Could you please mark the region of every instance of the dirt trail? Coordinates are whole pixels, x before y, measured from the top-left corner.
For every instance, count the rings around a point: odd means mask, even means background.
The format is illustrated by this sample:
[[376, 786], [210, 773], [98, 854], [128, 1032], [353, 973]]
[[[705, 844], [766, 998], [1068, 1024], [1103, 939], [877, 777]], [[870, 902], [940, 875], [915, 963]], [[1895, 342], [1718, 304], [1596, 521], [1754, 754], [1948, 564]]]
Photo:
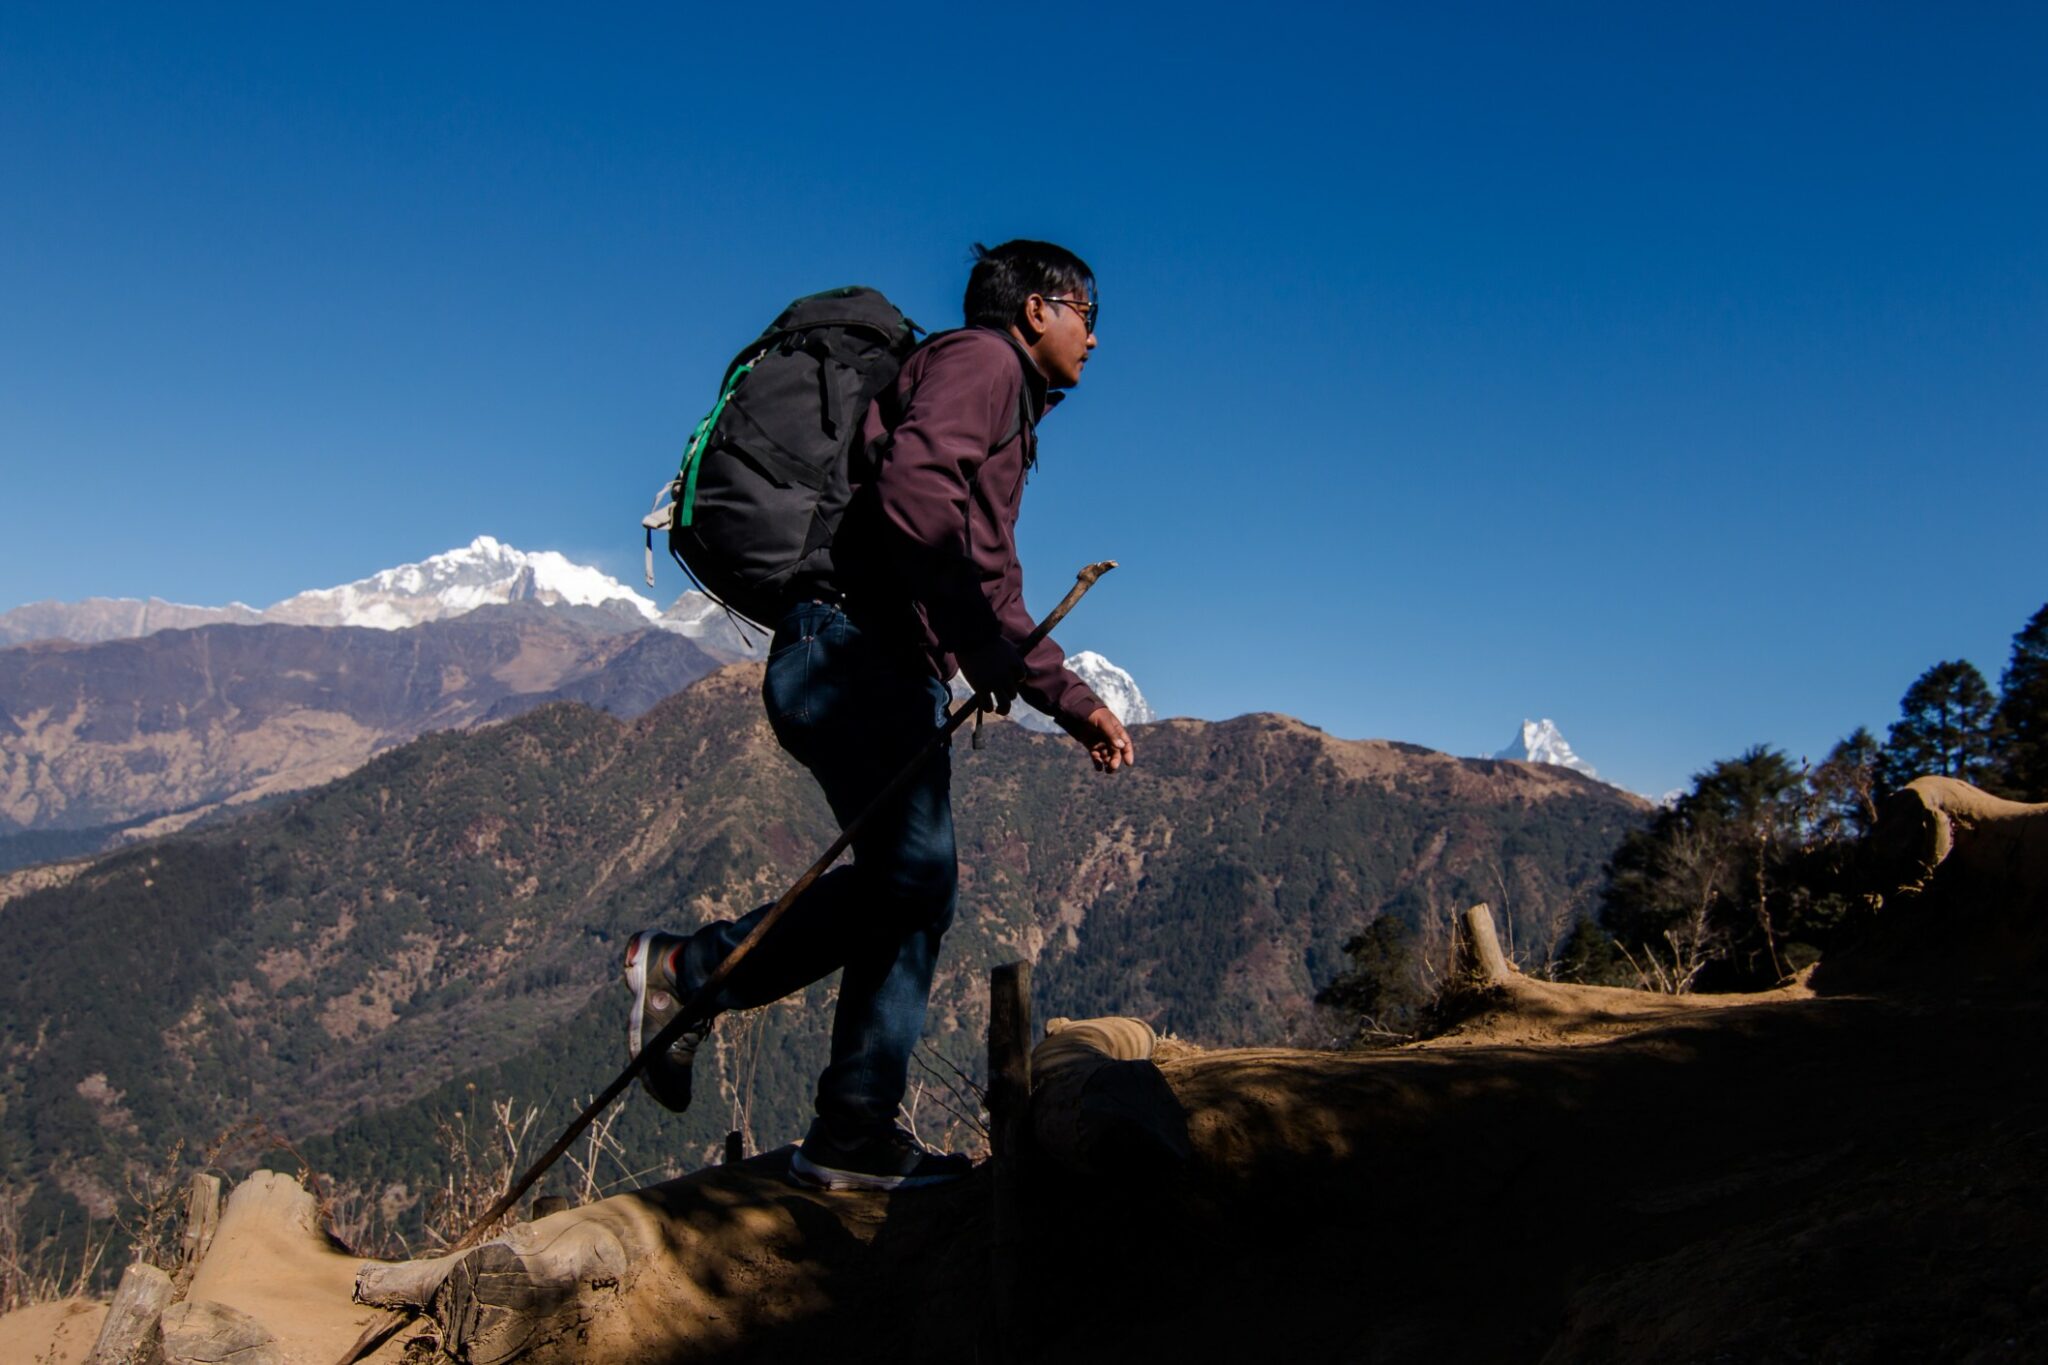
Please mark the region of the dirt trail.
[[108, 1310], [104, 1302], [75, 1298], [35, 1305], [0, 1317], [0, 1362], [34, 1362], [38, 1365], [81, 1365], [92, 1348]]

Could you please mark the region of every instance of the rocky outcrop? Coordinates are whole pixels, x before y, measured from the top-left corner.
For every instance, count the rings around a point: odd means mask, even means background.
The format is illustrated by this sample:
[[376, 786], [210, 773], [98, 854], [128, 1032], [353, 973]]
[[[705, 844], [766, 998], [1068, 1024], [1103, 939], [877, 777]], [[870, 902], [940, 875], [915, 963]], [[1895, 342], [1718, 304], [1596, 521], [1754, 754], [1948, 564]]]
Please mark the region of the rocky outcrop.
[[1862, 853], [1860, 871], [1873, 907], [1862, 940], [1834, 953], [1814, 969], [1814, 986], [1825, 991], [1897, 990], [1928, 991], [2037, 989], [2048, 958], [2048, 805], [2006, 801], [1952, 778], [1924, 777], [1910, 783], [1882, 804], [1875, 828]]

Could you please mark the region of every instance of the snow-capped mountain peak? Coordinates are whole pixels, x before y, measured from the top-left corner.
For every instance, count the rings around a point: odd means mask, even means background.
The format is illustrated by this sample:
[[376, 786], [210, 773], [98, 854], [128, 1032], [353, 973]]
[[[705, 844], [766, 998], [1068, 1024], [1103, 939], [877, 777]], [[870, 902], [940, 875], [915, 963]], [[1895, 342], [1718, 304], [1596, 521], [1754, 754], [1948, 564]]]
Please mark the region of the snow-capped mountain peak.
[[[299, 592], [259, 612], [237, 603], [225, 608], [184, 606], [156, 600], [94, 599], [81, 603], [37, 603], [0, 613], [0, 647], [40, 639], [64, 638], [85, 641], [132, 638], [168, 628], [223, 623], [256, 625], [270, 623], [397, 630], [463, 615], [484, 606], [528, 602], [550, 607], [597, 608], [626, 630], [647, 626], [679, 634], [726, 659], [760, 659], [767, 651], [767, 633], [749, 627], [743, 630], [729, 613], [700, 591], [684, 591], [666, 610], [595, 567], [579, 564], [555, 551], [524, 552], [489, 535], [479, 535], [466, 545], [381, 571], [347, 584]], [[1090, 650], [1070, 656], [1068, 663], [1127, 724], [1157, 719], [1129, 673]], [[1054, 730], [1053, 722], [1020, 705], [1014, 715], [1032, 728]]]
[[546, 605], [600, 606], [618, 602], [652, 623], [661, 617], [657, 605], [595, 568], [578, 564], [556, 551], [524, 552], [484, 534], [463, 547], [382, 571], [352, 583], [304, 592], [271, 606], [262, 614], [267, 621], [396, 629], [459, 615], [486, 605], [530, 600]]
[[1067, 657], [1067, 664], [1125, 724], [1141, 724], [1155, 721], [1157, 716], [1130, 673], [1095, 651], [1083, 650]]
[[[1066, 663], [1126, 725], [1154, 722], [1158, 717], [1130, 673], [1095, 651], [1083, 650], [1067, 656]], [[1058, 732], [1058, 727], [1054, 721], [1021, 701], [1011, 711], [1011, 718], [1026, 728], [1047, 733]], [[956, 679], [954, 685], [956, 696], [965, 696], [965, 679]]]
[[1574, 753], [1554, 722], [1548, 718], [1538, 720], [1524, 720], [1516, 740], [1491, 757], [1497, 759], [1523, 761], [1561, 766], [1598, 780], [1598, 772]]

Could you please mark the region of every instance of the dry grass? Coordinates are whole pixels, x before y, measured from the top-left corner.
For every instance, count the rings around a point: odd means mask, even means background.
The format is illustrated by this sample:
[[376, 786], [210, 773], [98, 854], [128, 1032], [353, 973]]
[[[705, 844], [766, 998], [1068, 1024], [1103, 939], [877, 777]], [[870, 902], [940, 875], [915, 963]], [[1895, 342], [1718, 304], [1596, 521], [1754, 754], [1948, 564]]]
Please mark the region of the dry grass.
[[[655, 1168], [632, 1169], [625, 1163], [625, 1147], [612, 1133], [612, 1128], [625, 1109], [624, 1103], [618, 1103], [591, 1123], [579, 1150], [573, 1146], [563, 1157], [574, 1174], [572, 1202], [581, 1205], [592, 1203], [624, 1187], [637, 1187]], [[578, 1107], [586, 1106], [596, 1098], [594, 1094], [583, 1099]]]
[[330, 1233], [354, 1253], [367, 1259], [386, 1260], [411, 1259], [413, 1239], [406, 1234], [407, 1215], [421, 1203], [421, 1195], [403, 1182], [371, 1182], [339, 1181], [327, 1184], [321, 1212]]
[[23, 1211], [34, 1189], [0, 1184], [0, 1315], [43, 1303], [91, 1294], [113, 1233], [113, 1227], [88, 1220], [82, 1242], [75, 1252], [65, 1250], [62, 1225], [33, 1244], [24, 1244]]
[[[521, 1107], [516, 1099], [491, 1100], [489, 1118], [473, 1118], [470, 1111], [461, 1111], [438, 1122], [436, 1132], [443, 1159], [442, 1183], [429, 1195], [425, 1226], [426, 1235], [437, 1247], [446, 1248], [462, 1238], [503, 1197], [526, 1166], [526, 1147], [540, 1116], [537, 1106]], [[485, 1237], [495, 1235], [517, 1221], [516, 1211], [508, 1211], [482, 1232]]]
[[[322, 1213], [332, 1234], [358, 1255], [374, 1260], [411, 1260], [421, 1225], [430, 1250], [438, 1252], [453, 1244], [507, 1192], [535, 1155], [532, 1141], [541, 1116], [538, 1107], [507, 1098], [489, 1101], [483, 1114], [472, 1108], [440, 1118], [435, 1125], [441, 1165], [440, 1182], [423, 1193], [402, 1182], [337, 1182], [323, 1198]], [[591, 1124], [582, 1142], [562, 1155], [562, 1168], [570, 1174], [568, 1196], [575, 1205], [595, 1202], [622, 1187], [637, 1185], [650, 1172], [627, 1167], [624, 1147], [611, 1131], [622, 1110], [617, 1106]], [[519, 1220], [524, 1211], [514, 1210], [497, 1220], [485, 1235], [495, 1235]], [[425, 1199], [422, 1223], [413, 1221]]]
[[[914, 1079], [900, 1109], [900, 1121], [923, 1144], [936, 1150], [977, 1154], [989, 1151], [990, 1137], [985, 1086], [929, 1041], [921, 1042], [911, 1058], [920, 1074]], [[926, 1128], [934, 1135], [927, 1139]]]
[[32, 1243], [26, 1242], [25, 1213], [35, 1188], [0, 1184], [0, 1313], [47, 1302], [107, 1292], [118, 1268], [107, 1259], [117, 1246], [128, 1252], [125, 1263], [146, 1262], [175, 1275], [185, 1268], [183, 1237], [191, 1178], [204, 1172], [225, 1175], [229, 1164], [242, 1165], [273, 1151], [284, 1151], [297, 1161], [300, 1181], [317, 1190], [318, 1179], [291, 1145], [259, 1122], [226, 1128], [194, 1156], [181, 1138], [154, 1163], [131, 1162], [125, 1192], [109, 1220], [88, 1218], [78, 1239], [67, 1237], [63, 1221]]

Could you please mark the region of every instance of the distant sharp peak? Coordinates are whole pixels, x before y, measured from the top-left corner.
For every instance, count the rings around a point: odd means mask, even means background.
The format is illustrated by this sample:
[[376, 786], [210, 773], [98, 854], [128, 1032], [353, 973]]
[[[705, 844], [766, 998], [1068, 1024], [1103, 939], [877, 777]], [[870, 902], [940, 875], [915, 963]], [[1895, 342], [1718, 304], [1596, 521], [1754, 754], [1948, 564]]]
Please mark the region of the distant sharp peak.
[[1491, 757], [1496, 759], [1532, 762], [1563, 767], [1600, 781], [1597, 770], [1576, 755], [1553, 720], [1546, 718], [1534, 720], [1524, 718], [1517, 739]]
[[625, 607], [651, 625], [662, 615], [654, 603], [595, 568], [575, 563], [557, 551], [525, 552], [483, 534], [465, 546], [392, 568], [348, 584], [302, 592], [265, 610], [264, 620], [304, 624], [399, 629], [465, 613], [486, 605], [531, 601], [550, 606]]
[[[1094, 650], [1081, 650], [1067, 656], [1066, 664], [1124, 724], [1143, 724], [1157, 721], [1157, 715], [1130, 673]], [[1020, 704], [1012, 710], [1012, 718], [1028, 729], [1046, 733], [1059, 732], [1055, 721], [1026, 704]], [[956, 680], [955, 690], [965, 685]]]
[[381, 571], [351, 583], [298, 593], [260, 611], [236, 602], [224, 607], [191, 606], [150, 599], [89, 598], [81, 602], [37, 602], [0, 614], [0, 647], [45, 638], [91, 643], [149, 635], [160, 630], [218, 624], [289, 624], [400, 629], [466, 614], [481, 607], [529, 602], [543, 606], [595, 608], [634, 626], [667, 625], [657, 605], [596, 568], [576, 563], [557, 551], [526, 552], [482, 534], [467, 545]]
[[1125, 724], [1151, 723], [1158, 719], [1155, 711], [1143, 694], [1132, 674], [1099, 653], [1091, 650], [1082, 650], [1068, 657], [1067, 664]]

